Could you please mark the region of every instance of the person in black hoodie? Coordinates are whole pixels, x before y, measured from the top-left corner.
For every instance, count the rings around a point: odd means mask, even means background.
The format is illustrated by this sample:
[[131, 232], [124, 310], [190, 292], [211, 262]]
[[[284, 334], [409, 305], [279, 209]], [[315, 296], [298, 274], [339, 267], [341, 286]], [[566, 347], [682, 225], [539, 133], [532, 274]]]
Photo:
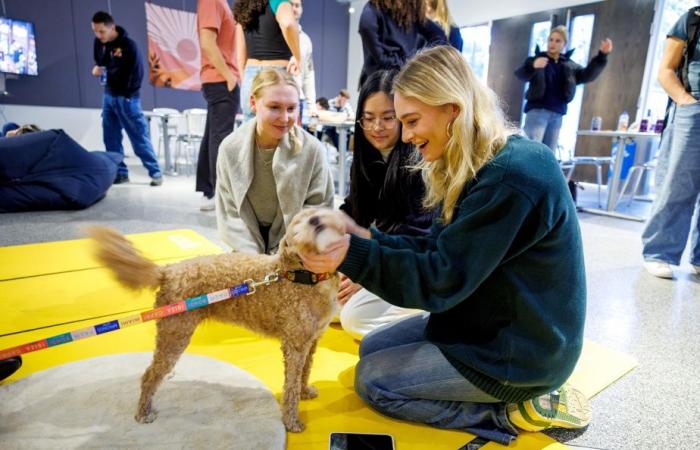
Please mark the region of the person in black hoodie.
[[[412, 144], [405, 143], [400, 140], [402, 129], [393, 106], [392, 84], [397, 72], [393, 70], [374, 72], [361, 88], [356, 119], [361, 132], [356, 134], [350, 180], [350, 191], [340, 209], [364, 227], [375, 226], [386, 233], [422, 236], [428, 233], [434, 214], [421, 205], [426, 189], [421, 174], [412, 167], [418, 164], [419, 156]], [[382, 325], [415, 313], [420, 310], [397, 307], [390, 304], [343, 276], [337, 301], [342, 305], [340, 320], [344, 330], [359, 340], [368, 332]]]
[[425, 0], [370, 0], [364, 7], [360, 18], [359, 31], [363, 46], [364, 62], [360, 77], [360, 87], [371, 74], [381, 69], [400, 69], [410, 57], [414, 55], [421, 46], [431, 46], [441, 44], [447, 44], [447, 39], [442, 29], [433, 21], [426, 19], [426, 9]]
[[567, 105], [575, 96], [577, 84], [590, 82], [596, 79], [605, 67], [608, 54], [612, 51], [613, 43], [609, 38], [602, 41], [598, 53], [585, 68], [577, 64], [570, 59], [573, 50], [561, 53], [568, 40], [568, 33], [565, 26], [557, 26], [551, 30], [548, 40], [547, 51], [543, 52], [537, 47], [534, 56], [528, 57], [523, 64], [515, 72], [516, 77], [523, 81], [530, 83], [526, 93], [525, 118], [523, 129], [528, 137], [532, 140], [543, 143], [555, 151], [558, 143], [558, 138], [563, 116], [567, 111]]
[[[135, 153], [141, 160], [151, 179], [151, 186], [158, 186], [162, 184], [162, 173], [149, 137], [148, 126], [141, 107], [139, 92], [143, 75], [143, 66], [140, 53], [134, 41], [128, 37], [127, 33], [121, 26], [116, 26], [111, 15], [103, 11], [99, 11], [92, 17], [92, 27], [95, 37], [93, 51], [95, 65], [92, 70], [92, 74], [97, 77], [106, 76], [105, 88], [102, 109], [103, 140], [107, 151], [124, 154], [122, 143], [122, 130], [126, 131]], [[129, 182], [127, 166], [122, 162], [119, 168], [114, 184]]]

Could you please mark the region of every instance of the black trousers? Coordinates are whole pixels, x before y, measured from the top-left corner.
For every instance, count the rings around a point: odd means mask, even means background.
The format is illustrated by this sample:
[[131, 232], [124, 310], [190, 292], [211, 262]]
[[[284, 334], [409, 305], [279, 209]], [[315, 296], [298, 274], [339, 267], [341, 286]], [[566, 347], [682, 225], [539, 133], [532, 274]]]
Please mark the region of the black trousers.
[[226, 82], [218, 82], [216, 83], [203, 83], [202, 92], [207, 104], [207, 115], [205, 129], [199, 152], [196, 177], [196, 191], [201, 192], [210, 199], [214, 196], [216, 183], [216, 165], [219, 146], [222, 140], [234, 130], [235, 118], [240, 106], [240, 88], [237, 84], [233, 91], [228, 91]]

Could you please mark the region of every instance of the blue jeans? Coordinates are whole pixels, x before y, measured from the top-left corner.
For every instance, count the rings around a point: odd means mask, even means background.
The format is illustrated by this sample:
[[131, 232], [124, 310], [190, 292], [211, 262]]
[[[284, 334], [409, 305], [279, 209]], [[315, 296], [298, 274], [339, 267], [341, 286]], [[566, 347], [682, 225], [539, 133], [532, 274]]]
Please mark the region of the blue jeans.
[[560, 130], [562, 125], [562, 119], [563, 115], [546, 109], [531, 109], [526, 114], [523, 129], [528, 138], [534, 141], [543, 143], [556, 152]]
[[419, 314], [381, 327], [367, 334], [362, 341], [360, 348], [360, 360], [356, 368], [355, 388], [359, 396], [373, 408], [390, 417], [428, 424], [440, 428], [461, 429], [493, 441], [507, 445], [519, 434], [506, 417], [505, 404], [474, 386], [452, 366], [437, 347], [424, 338], [428, 314]]
[[[142, 111], [139, 97], [135, 96], [128, 98], [120, 96], [113, 96], [105, 91], [103, 99], [102, 122], [104, 143], [107, 151], [124, 154], [122, 142], [122, 130], [126, 131], [136, 155], [140, 158], [150, 177], [155, 178], [162, 176], [155, 152], [150, 141], [148, 126]], [[118, 167], [118, 175], [127, 176], [129, 171], [123, 161]]]
[[252, 84], [255, 77], [260, 70], [267, 68], [277, 68], [286, 71], [286, 66], [274, 65], [246, 64], [243, 77], [240, 94], [241, 109], [243, 116], [243, 122], [247, 121], [255, 116], [255, 114], [251, 109], [250, 97], [252, 93]]
[[669, 125], [664, 133], [659, 154], [659, 168], [662, 178], [656, 198], [652, 207], [651, 214], [642, 235], [644, 259], [648, 261], [660, 261], [675, 265], [679, 264], [690, 233], [691, 239], [690, 263], [696, 265], [700, 265], [700, 220], [698, 216], [700, 212], [700, 138], [700, 103], [685, 106], [673, 105], [669, 117]]

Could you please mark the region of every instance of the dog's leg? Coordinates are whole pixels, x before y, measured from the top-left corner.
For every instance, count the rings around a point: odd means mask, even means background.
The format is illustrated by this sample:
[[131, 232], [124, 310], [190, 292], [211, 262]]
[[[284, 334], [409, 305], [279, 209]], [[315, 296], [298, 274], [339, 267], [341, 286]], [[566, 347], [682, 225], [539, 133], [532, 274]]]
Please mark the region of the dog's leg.
[[190, 315], [160, 319], [157, 323], [156, 350], [155, 348], [152, 362], [141, 378], [141, 394], [135, 418], [139, 423], [150, 423], [154, 421], [158, 412], [152, 408], [152, 398], [163, 379], [173, 368], [186, 348], [199, 321], [196, 316], [192, 314]]
[[283, 390], [282, 409], [283, 422], [287, 430], [293, 432], [300, 432], [304, 430], [304, 425], [300, 420], [298, 414], [298, 404], [301, 393], [303, 371], [312, 342], [306, 340], [303, 344], [297, 345], [287, 342], [282, 342], [282, 349], [284, 357], [285, 369], [285, 378]]
[[301, 391], [300, 398], [303, 399], [310, 399], [314, 398], [318, 396], [318, 391], [315, 387], [308, 384], [309, 377], [311, 368], [313, 361], [313, 356], [316, 350], [318, 339], [316, 339], [312, 344], [308, 353], [306, 359], [303, 370], [302, 377]]

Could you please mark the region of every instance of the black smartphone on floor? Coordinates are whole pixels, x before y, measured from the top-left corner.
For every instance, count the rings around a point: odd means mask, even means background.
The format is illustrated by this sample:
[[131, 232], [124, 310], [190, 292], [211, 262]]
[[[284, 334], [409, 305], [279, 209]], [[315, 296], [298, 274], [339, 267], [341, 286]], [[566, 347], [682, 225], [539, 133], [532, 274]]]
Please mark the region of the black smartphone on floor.
[[387, 434], [359, 433], [341, 432], [334, 432], [330, 434], [330, 441], [329, 450], [395, 450], [394, 441], [392, 436]]

